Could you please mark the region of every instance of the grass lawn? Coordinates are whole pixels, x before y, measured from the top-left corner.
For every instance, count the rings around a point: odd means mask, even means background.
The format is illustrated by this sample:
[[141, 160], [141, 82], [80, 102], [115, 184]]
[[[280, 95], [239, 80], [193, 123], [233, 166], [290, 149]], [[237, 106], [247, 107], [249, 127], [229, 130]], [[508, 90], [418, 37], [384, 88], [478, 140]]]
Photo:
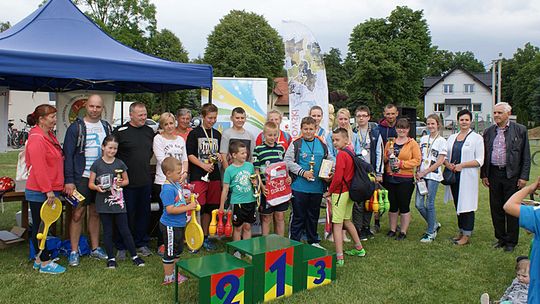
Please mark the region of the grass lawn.
[[[427, 226], [411, 202], [413, 218], [407, 240], [400, 242], [386, 238], [383, 234], [388, 230], [388, 221], [385, 215], [382, 222], [383, 231], [372, 240], [363, 243], [368, 253], [365, 258], [345, 257], [345, 267], [338, 268], [337, 281], [330, 285], [313, 290], [297, 293], [290, 297], [273, 303], [478, 303], [480, 294], [487, 292], [495, 299], [499, 298], [515, 276], [515, 258], [528, 252], [531, 236], [521, 230], [520, 244], [512, 254], [491, 248], [494, 238], [489, 209], [488, 191], [480, 185], [479, 209], [476, 215], [475, 229], [470, 245], [458, 248], [452, 245], [449, 239], [456, 233], [457, 221], [453, 204], [443, 204], [444, 187], [440, 186], [436, 202], [438, 219], [442, 224], [442, 228], [435, 242], [431, 244], [423, 244], [418, 241]], [[83, 257], [79, 267], [69, 269], [65, 274], [58, 276], [41, 275], [35, 272], [28, 261], [28, 244], [22, 244], [8, 249], [0, 250], [0, 285], [2, 289], [1, 303], [165, 303], [172, 302], [174, 287], [161, 287], [162, 273], [161, 261], [156, 254], [146, 259], [147, 267], [137, 268], [128, 262], [121, 262], [116, 270], [105, 269], [105, 262]], [[0, 216], [0, 229], [8, 229], [15, 224], [15, 212], [20, 209], [20, 203], [6, 203], [5, 210]], [[0, 175], [15, 176], [16, 152], [0, 154]], [[182, 303], [197, 303], [196, 280], [191, 279], [181, 287]], [[540, 169], [533, 165], [531, 179], [540, 175]], [[323, 246], [333, 249], [334, 244], [324, 241]], [[192, 258], [191, 254], [184, 252], [180, 258]], [[59, 263], [67, 266], [67, 258], [62, 258]], [[353, 245], [345, 244], [346, 250]], [[540, 148], [533, 147], [532, 152]]]

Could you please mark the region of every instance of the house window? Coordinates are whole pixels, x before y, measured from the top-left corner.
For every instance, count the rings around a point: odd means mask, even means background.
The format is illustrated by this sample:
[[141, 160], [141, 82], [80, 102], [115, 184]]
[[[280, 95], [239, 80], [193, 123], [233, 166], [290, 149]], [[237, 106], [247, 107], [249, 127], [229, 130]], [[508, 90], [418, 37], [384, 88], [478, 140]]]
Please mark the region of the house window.
[[476, 104], [472, 104], [472, 111], [475, 112], [481, 112], [482, 110], [482, 104], [480, 103], [474, 103]]
[[446, 93], [453, 93], [454, 90], [453, 89], [454, 85], [452, 84], [443, 84], [443, 92]]
[[445, 108], [445, 104], [443, 103], [434, 103], [434, 112], [444, 112]]
[[473, 93], [474, 91], [474, 84], [464, 84], [464, 92], [467, 93]]

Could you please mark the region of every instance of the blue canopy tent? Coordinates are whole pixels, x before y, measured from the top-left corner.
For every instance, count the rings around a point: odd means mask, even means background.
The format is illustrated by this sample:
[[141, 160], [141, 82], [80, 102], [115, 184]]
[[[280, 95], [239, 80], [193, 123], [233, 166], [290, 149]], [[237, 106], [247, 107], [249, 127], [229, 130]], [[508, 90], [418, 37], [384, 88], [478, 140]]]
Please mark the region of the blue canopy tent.
[[105, 33], [89, 19], [70, 0], [50, 0], [30, 15], [9, 29], [0, 34], [0, 86], [6, 86], [13, 90], [61, 92], [76, 90], [94, 90], [113, 91], [121, 93], [148, 92], [162, 92], [186, 89], [204, 88], [212, 89], [212, 66], [203, 64], [188, 64], [166, 61], [134, 50], [118, 42]]

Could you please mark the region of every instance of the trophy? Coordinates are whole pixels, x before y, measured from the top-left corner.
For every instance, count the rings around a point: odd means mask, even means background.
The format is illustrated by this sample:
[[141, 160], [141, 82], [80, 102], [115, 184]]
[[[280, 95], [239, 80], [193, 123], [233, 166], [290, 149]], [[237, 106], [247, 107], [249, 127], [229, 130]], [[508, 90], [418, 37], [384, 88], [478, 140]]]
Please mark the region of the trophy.
[[[208, 163], [213, 165], [218, 162], [218, 158], [217, 155], [213, 154], [209, 154], [207, 162]], [[201, 178], [202, 181], [209, 182], [209, 171], [206, 175]]]
[[[117, 181], [121, 179], [122, 179], [122, 175], [124, 171], [125, 170], [119, 169], [115, 169], [114, 171], [116, 175]], [[115, 182], [114, 186], [116, 190], [121, 191], [122, 191], [122, 188], [116, 183]]]
[[253, 196], [257, 198], [260, 196], [260, 190], [258, 180], [258, 174], [253, 174], [249, 176], [252, 182], [254, 188], [254, 192]]
[[391, 171], [395, 173], [399, 171], [399, 167], [397, 165], [398, 160], [394, 152], [395, 137], [389, 137], [388, 140], [389, 145], [389, 149], [391, 153], [389, 156], [389, 163]]
[[[314, 168], [315, 162], [314, 155], [312, 155], [310, 160], [309, 163], [310, 169], [308, 170], [314, 174]], [[308, 179], [309, 181], [313, 181], [315, 180], [314, 176], [313, 178]]]

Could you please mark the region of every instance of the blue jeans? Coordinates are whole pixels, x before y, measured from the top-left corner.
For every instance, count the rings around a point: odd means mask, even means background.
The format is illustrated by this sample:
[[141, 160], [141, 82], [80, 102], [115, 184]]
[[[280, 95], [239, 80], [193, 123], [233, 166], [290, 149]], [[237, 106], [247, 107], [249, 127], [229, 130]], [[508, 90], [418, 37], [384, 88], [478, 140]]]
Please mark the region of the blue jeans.
[[436, 195], [439, 184], [437, 181], [429, 179], [425, 179], [428, 190], [428, 195], [421, 195], [416, 189], [416, 194], [415, 205], [417, 209], [422, 216], [428, 224], [427, 233], [432, 234], [435, 232], [436, 227], [437, 223], [436, 219], [435, 202]]

